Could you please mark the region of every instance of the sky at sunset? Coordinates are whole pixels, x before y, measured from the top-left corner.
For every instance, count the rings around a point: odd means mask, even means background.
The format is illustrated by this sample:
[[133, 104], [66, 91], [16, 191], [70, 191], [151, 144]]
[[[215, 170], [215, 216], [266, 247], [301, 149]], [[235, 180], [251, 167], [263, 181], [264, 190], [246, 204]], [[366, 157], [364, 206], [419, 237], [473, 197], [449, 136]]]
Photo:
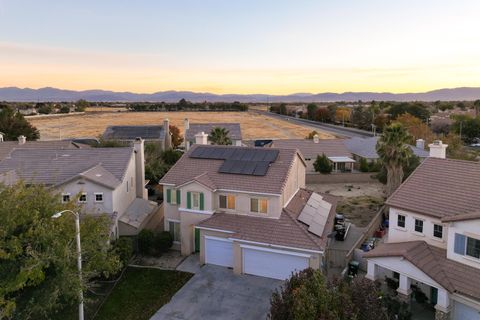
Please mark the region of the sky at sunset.
[[284, 1], [248, 0], [235, 1], [221, 0], [162, 1], [82, 0], [43, 1], [0, 0], [0, 87], [11, 86], [38, 88], [49, 86], [73, 90], [98, 89], [147, 93], [168, 90], [184, 90], [219, 93], [271, 93], [369, 91], [418, 92], [447, 87], [480, 86], [480, 0], [445, 1], [441, 0], [392, 1], [378, 0], [297, 0]]

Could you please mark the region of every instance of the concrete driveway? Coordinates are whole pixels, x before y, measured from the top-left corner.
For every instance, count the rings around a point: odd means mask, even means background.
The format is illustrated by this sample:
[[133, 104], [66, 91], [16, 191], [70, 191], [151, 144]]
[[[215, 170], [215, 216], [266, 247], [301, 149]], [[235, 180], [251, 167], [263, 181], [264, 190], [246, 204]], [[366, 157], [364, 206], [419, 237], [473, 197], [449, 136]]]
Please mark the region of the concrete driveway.
[[206, 319], [211, 320], [220, 319], [225, 320], [236, 319], [247, 320], [266, 319], [270, 306], [270, 298], [273, 291], [281, 285], [283, 281], [245, 275], [234, 275], [232, 269], [211, 265], [205, 265], [176, 293], [170, 302], [162, 307], [151, 319], [152, 320]]

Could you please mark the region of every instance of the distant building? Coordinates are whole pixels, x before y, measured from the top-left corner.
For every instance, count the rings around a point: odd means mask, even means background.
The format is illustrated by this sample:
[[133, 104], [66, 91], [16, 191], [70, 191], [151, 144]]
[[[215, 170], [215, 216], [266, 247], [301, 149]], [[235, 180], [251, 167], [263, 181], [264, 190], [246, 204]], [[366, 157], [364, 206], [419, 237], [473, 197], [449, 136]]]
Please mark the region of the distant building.
[[165, 119], [162, 125], [146, 125], [142, 126], [138, 125], [132, 126], [108, 126], [102, 136], [106, 140], [114, 140], [132, 143], [134, 142], [136, 138], [140, 138], [148, 142], [158, 142], [163, 150], [167, 149], [172, 147], [169, 120]]
[[187, 151], [196, 141], [196, 135], [202, 132], [208, 135], [215, 127], [224, 128], [228, 131], [228, 137], [232, 140], [232, 145], [237, 146], [242, 146], [242, 135], [241, 128], [239, 123], [190, 123], [188, 119], [184, 119], [184, 128], [185, 146]]

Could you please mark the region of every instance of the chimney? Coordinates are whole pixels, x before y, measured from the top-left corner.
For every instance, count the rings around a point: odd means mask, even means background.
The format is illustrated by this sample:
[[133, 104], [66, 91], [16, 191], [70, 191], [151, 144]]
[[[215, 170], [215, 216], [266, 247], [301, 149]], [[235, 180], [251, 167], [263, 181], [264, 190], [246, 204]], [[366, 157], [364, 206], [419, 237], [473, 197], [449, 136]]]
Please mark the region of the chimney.
[[20, 135], [18, 138], [18, 141], [19, 145], [22, 145], [26, 143], [26, 137], [24, 135]]
[[189, 120], [190, 119], [186, 118], [184, 120], [184, 146], [186, 151], [188, 151], [190, 144], [189, 140], [188, 142], [187, 139], [187, 132], [189, 129]]
[[318, 134], [315, 134], [313, 137], [314, 144], [315, 143], [319, 143], [319, 138]]
[[195, 143], [198, 144], [207, 145], [208, 143], [208, 134], [204, 133], [205, 132], [200, 132], [195, 135]]
[[443, 144], [441, 140], [436, 140], [432, 142], [434, 143], [428, 145], [430, 149], [430, 153], [429, 155], [430, 157], [446, 159], [446, 150], [448, 146], [449, 145]]
[[416, 147], [423, 150], [425, 149], [425, 141], [422, 139], [417, 139], [416, 142]]
[[0, 142], [4, 142], [4, 133], [0, 132]]
[[136, 198], [148, 199], [148, 195], [147, 191], [145, 187], [145, 170], [144, 147], [144, 140], [141, 138], [136, 138], [134, 142], [135, 164], [135, 176]]
[[169, 127], [169, 120], [167, 117], [163, 122], [163, 127], [165, 132], [164, 149], [165, 150], [169, 149], [172, 147], [170, 130]]

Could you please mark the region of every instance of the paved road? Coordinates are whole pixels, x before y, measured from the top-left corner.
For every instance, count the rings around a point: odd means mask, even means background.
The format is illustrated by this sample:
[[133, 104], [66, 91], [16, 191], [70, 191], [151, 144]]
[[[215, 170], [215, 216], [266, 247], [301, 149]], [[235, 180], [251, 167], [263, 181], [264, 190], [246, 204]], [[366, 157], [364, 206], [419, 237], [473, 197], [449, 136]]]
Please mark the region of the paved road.
[[364, 138], [373, 136], [371, 132], [352, 128], [348, 128], [336, 125], [322, 123], [320, 122], [303, 119], [296, 118], [289, 116], [281, 115], [273, 113], [266, 111], [256, 110], [252, 110], [252, 112], [256, 112], [263, 115], [291, 122], [300, 125], [306, 125], [317, 128], [343, 138], [360, 137]]
[[205, 265], [174, 295], [170, 302], [162, 307], [150, 320], [248, 320], [266, 320], [270, 307], [270, 298], [273, 291], [281, 286], [282, 281], [247, 275], [235, 275], [231, 269], [212, 265]]

